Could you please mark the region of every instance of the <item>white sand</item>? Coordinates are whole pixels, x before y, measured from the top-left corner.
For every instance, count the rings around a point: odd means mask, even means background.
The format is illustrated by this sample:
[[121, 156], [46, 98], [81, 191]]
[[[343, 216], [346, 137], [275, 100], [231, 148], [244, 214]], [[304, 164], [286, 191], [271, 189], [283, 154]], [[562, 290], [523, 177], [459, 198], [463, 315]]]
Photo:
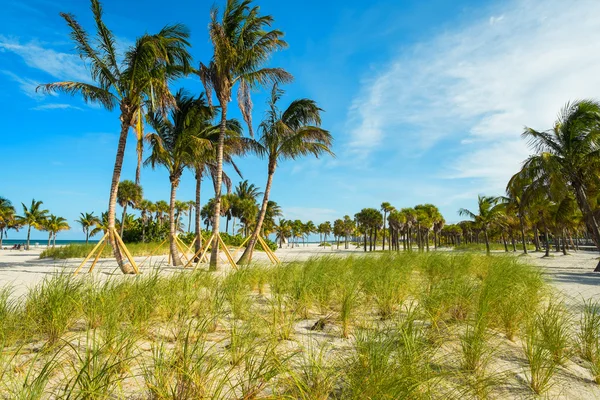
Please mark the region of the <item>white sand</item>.
[[[520, 255], [523, 260], [543, 267], [544, 273], [548, 280], [564, 294], [567, 301], [572, 304], [580, 304], [582, 299], [600, 298], [600, 273], [593, 272], [598, 260], [598, 252], [577, 252], [565, 256], [560, 253], [554, 253], [550, 258], [543, 258], [543, 253], [531, 253], [526, 256]], [[28, 288], [40, 282], [46, 277], [63, 271], [68, 272], [74, 271], [83, 259], [60, 260], [38, 259], [43, 248], [37, 248], [28, 251], [0, 250], [0, 286], [10, 285], [14, 287], [14, 295], [19, 296], [25, 294]], [[315, 243], [291, 248], [285, 246], [275, 252], [282, 262], [288, 262], [296, 260], [305, 260], [312, 256], [327, 255], [343, 256], [352, 254], [359, 255], [363, 253], [361, 249], [352, 247], [348, 250], [343, 250], [343, 243], [338, 251], [335, 246], [328, 248], [319, 247]], [[94, 274], [102, 276], [121, 276], [114, 259], [101, 259], [96, 267]], [[142, 271], [147, 270], [152, 267], [159, 267], [166, 272], [172, 272], [178, 269], [166, 265], [166, 256], [156, 256], [146, 261], [142, 267]], [[254, 260], [268, 262], [266, 255], [261, 252], [255, 252]], [[140, 263], [146, 259], [145, 257], [135, 257], [136, 261]], [[227, 264], [223, 263], [223, 270], [230, 268]], [[82, 274], [87, 273], [87, 268], [83, 268]], [[207, 268], [202, 263], [200, 268]], [[496, 254], [506, 254], [501, 251]]]

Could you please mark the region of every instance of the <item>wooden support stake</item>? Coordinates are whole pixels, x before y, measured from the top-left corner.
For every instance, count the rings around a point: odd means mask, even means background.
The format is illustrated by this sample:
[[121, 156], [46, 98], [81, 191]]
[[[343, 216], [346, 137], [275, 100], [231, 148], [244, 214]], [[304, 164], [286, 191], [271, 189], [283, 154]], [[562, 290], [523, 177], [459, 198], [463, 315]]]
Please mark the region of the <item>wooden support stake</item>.
[[234, 253], [233, 256], [234, 258], [240, 250], [241, 250], [251, 237], [251, 235], [247, 237], [246, 237], [242, 243]]
[[280, 261], [278, 258], [271, 250], [268, 246], [265, 240], [259, 235], [259, 242], [260, 242], [263, 249], [267, 254], [274, 264], [280, 263]]
[[152, 251], [150, 255], [145, 258], [138, 266], [139, 268], [150, 258], [155, 255], [155, 254], [162, 246], [167, 240], [167, 238], [165, 239]]
[[217, 233], [217, 237], [223, 248], [223, 251], [226, 255], [232, 267], [236, 270], [238, 269], [237, 265], [233, 259], [231, 254], [229, 251], [229, 250], [222, 239], [219, 233]]
[[194, 269], [195, 271], [198, 267], [200, 263], [204, 258], [208, 250], [209, 246], [209, 245], [212, 241], [215, 235], [216, 234], [213, 234], [208, 241], [205, 242], [206, 246], [203, 251], [198, 262], [197, 262], [195, 267]]
[[91, 273], [94, 269], [94, 268], [100, 257], [103, 251], [106, 246], [107, 242], [105, 241], [100, 249], [97, 254], [88, 272], [89, 273]]
[[[194, 254], [188, 262], [184, 267], [185, 268], [189, 267], [192, 262], [195, 258], [199, 256], [199, 254], [205, 249], [201, 246], [199, 250], [195, 253]], [[203, 260], [200, 257], [199, 262]]]
[[108, 235], [108, 231], [100, 240], [92, 250], [83, 261], [75, 271], [73, 275], [77, 275], [83, 266], [91, 257], [98, 249], [101, 245], [106, 239]]
[[125, 254], [130, 263], [133, 268], [135, 273], [139, 275], [139, 270], [136, 263], [135, 262], [132, 255], [131, 255], [126, 246], [117, 232], [113, 227], [113, 234], [114, 234], [116, 238], [118, 243]]
[[186, 262], [186, 263], [190, 260], [188, 260], [186, 252], [183, 250], [183, 246], [179, 243], [178, 238], [179, 237], [175, 236], [175, 243], [177, 247], [182, 254], [182, 255]]

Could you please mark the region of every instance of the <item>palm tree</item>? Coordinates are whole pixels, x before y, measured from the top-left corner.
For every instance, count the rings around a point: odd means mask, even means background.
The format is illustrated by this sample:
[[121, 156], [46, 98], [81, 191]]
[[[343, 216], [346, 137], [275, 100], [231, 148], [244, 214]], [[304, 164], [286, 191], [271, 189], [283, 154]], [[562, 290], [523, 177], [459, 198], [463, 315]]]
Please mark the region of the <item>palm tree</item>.
[[291, 234], [291, 226], [290, 221], [283, 219], [279, 219], [279, 223], [273, 227], [276, 234], [276, 239], [279, 243], [279, 248], [283, 248], [282, 247], [283, 242], [287, 241], [287, 238], [289, 238]]
[[235, 193], [240, 200], [250, 199], [256, 201], [259, 196], [263, 195], [263, 192], [261, 192], [259, 187], [257, 187], [254, 183], [249, 183], [248, 179], [243, 181], [239, 182], [235, 189]]
[[381, 205], [381, 210], [384, 214], [383, 219], [383, 237], [382, 250], [385, 250], [385, 243], [386, 235], [385, 237], [386, 229], [387, 214], [395, 209], [389, 202], [383, 202]]
[[345, 245], [345, 249], [348, 249], [348, 238], [353, 232], [356, 226], [355, 221], [347, 215], [345, 215], [344, 218], [344, 227]]
[[142, 242], [145, 242], [146, 227], [148, 223], [149, 213], [151, 216], [151, 213], [154, 207], [154, 203], [146, 199], [143, 199], [138, 205], [139, 210], [141, 211], [142, 235]]
[[15, 209], [11, 202], [7, 199], [3, 197], [0, 197], [0, 250], [2, 247], [2, 243], [3, 239], [9, 228], [13, 227], [16, 221], [15, 214]]
[[155, 203], [156, 209], [156, 217], [160, 224], [163, 225], [164, 218], [164, 214], [169, 212], [170, 206], [169, 208], [169, 203], [163, 200], [160, 200]]
[[190, 200], [185, 204], [187, 205], [188, 221], [187, 232], [190, 233], [191, 231], [192, 220], [192, 216], [195, 205], [195, 201], [194, 200]]
[[88, 244], [88, 242], [90, 235], [90, 230], [99, 222], [98, 217], [93, 215], [93, 211], [92, 213], [80, 213], [80, 218], [75, 221], [81, 224], [84, 234], [85, 232], [86, 238], [86, 244]]
[[[217, 148], [215, 205], [213, 228], [213, 233], [218, 235], [223, 164], [223, 155], [228, 107], [231, 97], [233, 87], [238, 84], [238, 103], [251, 135], [253, 135], [251, 116], [252, 106], [250, 90], [268, 83], [286, 82], [291, 81], [292, 76], [281, 68], [262, 68], [274, 51], [286, 47], [287, 43], [282, 40], [283, 32], [276, 30], [268, 30], [274, 21], [271, 16], [260, 16], [258, 7], [251, 7], [251, 0], [227, 0], [220, 22], [217, 8], [213, 9], [209, 26], [210, 39], [213, 46], [213, 57], [208, 65], [200, 64], [199, 74], [210, 103], [213, 90], [220, 105], [221, 114], [219, 139]], [[218, 247], [216, 237], [211, 254], [210, 266], [213, 270], [217, 268]]]
[[48, 214], [48, 210], [41, 209], [42, 201], [36, 201], [34, 198], [31, 203], [30, 207], [28, 207], [22, 202], [23, 211], [23, 215], [18, 217], [17, 217], [22, 225], [27, 225], [28, 229], [27, 234], [26, 249], [29, 250], [30, 244], [30, 233], [32, 227], [36, 229], [42, 229], [43, 226]]
[[259, 129], [261, 136], [256, 142], [256, 150], [259, 155], [264, 156], [268, 159], [268, 175], [261, 209], [255, 229], [239, 262], [248, 263], [252, 260], [252, 253], [262, 226], [268, 203], [273, 178], [278, 162], [287, 159], [295, 159], [312, 154], [317, 158], [324, 153], [332, 155], [331, 147], [333, 139], [329, 132], [320, 128], [321, 120], [320, 116], [321, 110], [313, 100], [307, 99], [294, 100], [282, 113], [277, 107], [277, 103], [283, 93], [275, 84], [272, 90], [266, 119], [260, 125]]
[[501, 214], [501, 203], [499, 203], [500, 199], [497, 197], [478, 195], [478, 213], [476, 214], [466, 209], [462, 208], [457, 212], [462, 216], [466, 216], [472, 219], [479, 228], [483, 230], [486, 248], [486, 253], [490, 254], [488, 231], [491, 225], [496, 222]]
[[48, 245], [49, 248], [52, 237], [53, 239], [53, 247], [55, 247], [56, 241], [56, 236], [58, 232], [65, 230], [69, 230], [70, 226], [65, 218], [56, 216], [51, 214], [45, 221], [43, 227], [49, 232]]
[[[191, 55], [187, 51], [189, 33], [183, 25], [166, 26], [158, 33], [153, 35], [145, 34], [137, 39], [134, 45], [127, 49], [120, 63], [114, 36], [102, 21], [102, 10], [99, 0], [91, 0], [92, 9], [97, 33], [96, 40], [91, 41], [89, 35], [71, 14], [61, 13], [71, 30], [71, 39], [75, 42], [77, 51], [91, 74], [93, 83], [66, 81], [42, 85], [37, 88], [49, 93], [60, 92], [73, 95], [78, 94], [82, 96], [84, 101], [98, 103], [109, 110], [119, 107], [121, 126], [108, 203], [109, 239], [117, 262], [123, 273], [134, 273], [133, 267], [125, 264], [113, 233], [115, 226], [117, 196], [129, 127], [141, 124], [142, 108], [147, 101], [155, 112], [161, 112], [171, 107], [174, 101], [168, 86], [169, 82], [189, 72]], [[139, 128], [136, 132], [140, 134]]]
[[203, 97], [192, 98], [180, 89], [175, 96], [176, 107], [170, 112], [170, 119], [158, 115], [150, 114], [150, 122], [156, 132], [148, 135], [147, 140], [151, 145], [152, 151], [145, 163], [155, 168], [159, 164], [168, 170], [171, 189], [169, 212], [170, 220], [170, 251], [174, 266], [182, 264], [177, 248], [176, 237], [179, 221], [179, 216], [185, 206], [183, 202], [176, 203], [176, 191], [185, 167], [190, 164], [196, 148], [202, 148], [211, 146], [210, 142], [201, 137], [198, 133], [202, 129], [205, 119], [212, 114]]
[[[142, 201], [143, 197], [143, 192], [141, 187], [130, 180], [126, 180], [119, 183], [118, 187], [117, 198], [117, 203], [123, 208], [120, 231], [120, 235], [122, 238], [125, 225], [125, 217], [128, 206], [135, 207]], [[109, 222], [110, 220], [110, 211], [109, 213]]]
[[[106, 234], [107, 233], [109, 229], [109, 225], [108, 212], [103, 212], [97, 222], [93, 230], [91, 231], [90, 236], [92, 237], [101, 232], [105, 233]], [[119, 221], [117, 221], [117, 225], [119, 225]]]
[[[597, 185], [597, 172], [600, 167], [600, 103], [592, 100], [582, 100], [571, 103], [566, 103], [552, 129], [540, 132], [528, 127], [523, 134], [529, 141], [536, 154], [530, 157], [525, 163], [522, 170], [534, 181], [547, 179], [549, 175], [559, 175], [564, 182], [572, 188], [578, 205], [583, 215], [586, 227], [600, 250], [600, 228], [589, 198], [590, 189]], [[596, 267], [595, 272], [600, 272], [600, 261]]]

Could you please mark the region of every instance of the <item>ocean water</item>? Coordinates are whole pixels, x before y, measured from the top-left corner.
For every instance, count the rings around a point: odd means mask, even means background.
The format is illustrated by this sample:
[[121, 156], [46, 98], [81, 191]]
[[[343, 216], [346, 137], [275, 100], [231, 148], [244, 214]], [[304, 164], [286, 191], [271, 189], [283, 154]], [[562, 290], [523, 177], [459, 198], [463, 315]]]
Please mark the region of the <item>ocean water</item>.
[[[12, 247], [15, 244], [25, 244], [27, 239], [3, 239], [2, 244], [3, 248], [8, 246]], [[60, 240], [56, 239], [56, 245], [65, 245], [73, 243], [84, 244], [86, 240]], [[46, 246], [49, 240], [45, 239], [30, 239], [30, 246], [35, 246], [37, 245], [42, 246]], [[90, 239], [88, 243], [93, 244], [97, 243], [99, 241]]]

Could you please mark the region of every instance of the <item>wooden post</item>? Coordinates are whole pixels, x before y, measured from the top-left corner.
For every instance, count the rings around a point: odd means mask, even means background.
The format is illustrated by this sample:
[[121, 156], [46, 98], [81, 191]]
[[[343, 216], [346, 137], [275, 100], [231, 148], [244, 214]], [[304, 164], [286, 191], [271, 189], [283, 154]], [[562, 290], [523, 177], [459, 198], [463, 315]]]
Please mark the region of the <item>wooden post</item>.
[[113, 228], [113, 233], [115, 236], [119, 245], [120, 245], [127, 258], [132, 266], [136, 274], [139, 274], [139, 270], [132, 256], [127, 248], [121, 238], [118, 234], [116, 230], [116, 229]]
[[259, 235], [258, 239], [265, 252], [269, 257], [274, 264], [281, 263], [281, 262], [278, 258], [271, 250], [266, 243], [263, 238]]
[[215, 234], [213, 234], [208, 241], [205, 242], [206, 246], [203, 251], [198, 262], [197, 262], [195, 267], [194, 270], [196, 270], [200, 263], [204, 258], [208, 250], [209, 246], [209, 244], [213, 241]]
[[223, 251], [226, 255], [232, 267], [236, 270], [238, 269], [237, 265], [233, 259], [231, 254], [229, 251], [229, 250], [223, 241], [219, 233], [217, 233], [218, 239], [221, 244]]
[[93, 270], [101, 255], [103, 251], [106, 246], [107, 242], [105, 240], [102, 246], [98, 252], [88, 272], [89, 273], [91, 273]]
[[249, 237], [245, 238], [241, 245], [238, 248], [234, 253], [233, 256], [234, 258], [240, 250], [241, 250], [251, 237], [252, 236], [247, 236]]
[[186, 263], [189, 262], [186, 252], [183, 250], [183, 246], [181, 246], [180, 242], [179, 244], [179, 240], [177, 236], [175, 236], [175, 243], [177, 247], [182, 254], [183, 257], [186, 261]]
[[167, 240], [168, 239], [164, 239], [163, 242], [162, 242], [152, 251], [150, 255], [145, 258], [138, 266], [139, 268], [150, 258], [158, 251]]
[[73, 275], [77, 275], [83, 266], [91, 257], [98, 249], [101, 245], [106, 239], [108, 235], [108, 232], [104, 234], [104, 235], [89, 254], [87, 256], [75, 271]]

